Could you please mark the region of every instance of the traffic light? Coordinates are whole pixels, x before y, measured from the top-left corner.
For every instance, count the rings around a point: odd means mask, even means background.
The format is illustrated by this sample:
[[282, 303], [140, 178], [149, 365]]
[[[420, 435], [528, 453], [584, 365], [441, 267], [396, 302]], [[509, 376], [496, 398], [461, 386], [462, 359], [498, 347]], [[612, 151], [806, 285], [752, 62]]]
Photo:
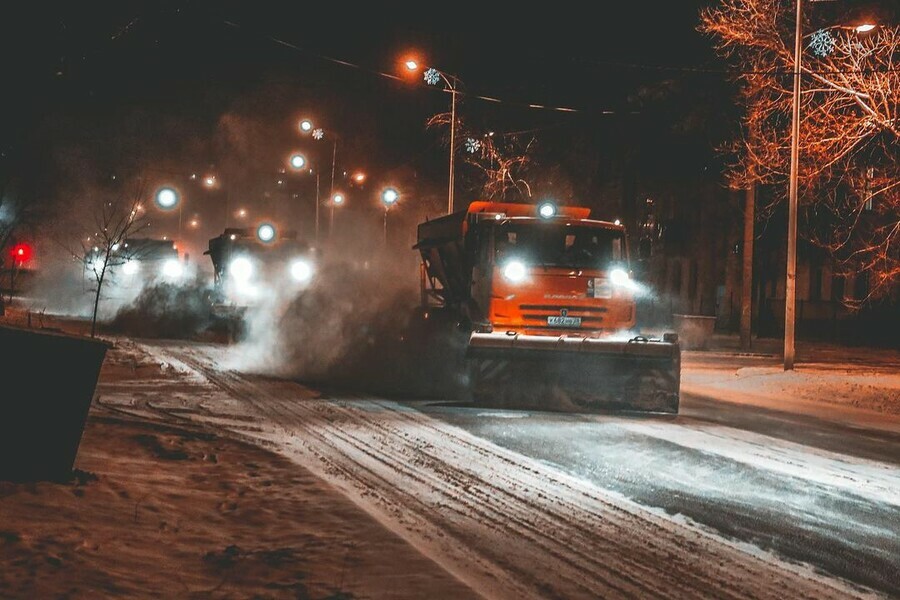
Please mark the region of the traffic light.
[[29, 244], [23, 243], [18, 243], [13, 246], [11, 251], [12, 259], [14, 263], [22, 264], [28, 261], [32, 255], [32, 250]]

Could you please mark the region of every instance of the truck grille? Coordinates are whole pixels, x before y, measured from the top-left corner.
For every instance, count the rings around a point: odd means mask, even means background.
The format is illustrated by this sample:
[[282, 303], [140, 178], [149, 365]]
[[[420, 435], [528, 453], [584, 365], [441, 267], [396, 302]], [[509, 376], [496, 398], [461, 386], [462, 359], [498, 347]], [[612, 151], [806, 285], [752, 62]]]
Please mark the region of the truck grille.
[[560, 315], [561, 309], [566, 309], [568, 316], [582, 318], [582, 329], [600, 329], [604, 319], [604, 314], [609, 310], [605, 307], [562, 307], [558, 305], [519, 305], [523, 318], [530, 328], [547, 328], [547, 317]]

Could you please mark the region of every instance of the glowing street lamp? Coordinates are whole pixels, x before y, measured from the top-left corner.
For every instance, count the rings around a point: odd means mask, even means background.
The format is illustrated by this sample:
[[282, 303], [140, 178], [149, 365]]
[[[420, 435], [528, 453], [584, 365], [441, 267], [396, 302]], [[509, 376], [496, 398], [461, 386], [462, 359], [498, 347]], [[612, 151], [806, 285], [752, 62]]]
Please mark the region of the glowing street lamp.
[[207, 187], [214, 187], [216, 183], [216, 179], [215, 176], [208, 176], [204, 178], [204, 185]]
[[335, 207], [343, 204], [345, 200], [345, 196], [341, 193], [335, 193], [332, 197], [331, 202], [330, 213], [329, 232], [329, 236], [333, 234], [334, 220], [334, 215]]
[[163, 187], [158, 190], [155, 196], [156, 203], [161, 209], [168, 210], [173, 208], [179, 203], [179, 197], [176, 191], [169, 187]]
[[381, 194], [381, 199], [384, 206], [383, 231], [384, 243], [386, 246], [387, 242], [387, 218], [389, 209], [399, 200], [400, 194], [394, 187], [388, 187], [383, 190]]
[[353, 181], [357, 183], [357, 184], [361, 184], [365, 181], [366, 177], [365, 173], [361, 172], [355, 172], [352, 177]]
[[871, 31], [875, 29], [877, 25], [870, 23], [864, 23], [855, 27], [855, 31], [859, 33], [866, 33]]
[[412, 59], [407, 59], [404, 64], [406, 68], [410, 71], [417, 71], [419, 67], [418, 63], [416, 60]]
[[274, 226], [268, 223], [262, 223], [257, 229], [257, 236], [259, 240], [265, 243], [268, 243], [275, 239], [276, 231]]
[[290, 158], [289, 163], [292, 169], [297, 170], [303, 169], [307, 163], [306, 158], [302, 154], [296, 153], [298, 154], [293, 154]]
[[244, 219], [247, 215], [247, 210], [242, 208], [237, 211], [237, 215], [238, 217]]
[[395, 188], [389, 187], [382, 191], [381, 199], [384, 204], [388, 207], [396, 203], [399, 198], [399, 192]]
[[313, 124], [311, 120], [307, 119], [300, 120], [299, 127], [300, 131], [306, 133], [310, 132], [313, 128]]

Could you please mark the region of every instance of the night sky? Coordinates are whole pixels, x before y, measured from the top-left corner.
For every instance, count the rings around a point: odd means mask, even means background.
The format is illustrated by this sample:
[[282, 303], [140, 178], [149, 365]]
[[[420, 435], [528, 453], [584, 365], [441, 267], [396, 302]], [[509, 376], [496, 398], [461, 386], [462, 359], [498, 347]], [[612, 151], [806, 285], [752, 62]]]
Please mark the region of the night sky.
[[[701, 2], [609, 2], [587, 14], [583, 4], [549, 3], [538, 10], [449, 3], [389, 7], [336, 3], [323, 8], [295, 2], [191, 2], [39, 3], [3, 19], [4, 108], [0, 124], [4, 172], [31, 178], [39, 195], [69, 198], [112, 176], [127, 179], [140, 175], [153, 183], [194, 173], [230, 174], [233, 194], [257, 195], [261, 184], [274, 185], [285, 154], [299, 148], [324, 165], [325, 153], [297, 135], [296, 122], [305, 115], [341, 137], [339, 169], [363, 169], [382, 181], [410, 169], [421, 184], [419, 191], [437, 194], [446, 181], [446, 152], [434, 131], [425, 131], [426, 118], [449, 107], [448, 95], [425, 85], [419, 76], [402, 83], [376, 73], [400, 74], [399, 61], [412, 51], [424, 62], [459, 76], [465, 87], [459, 114], [473, 128], [500, 132], [529, 131], [539, 142], [544, 166], [568, 165], [569, 195], [588, 195], [604, 175], [603, 164], [613, 162], [625, 144], [641, 143], [641, 167], [657, 176], [718, 169], [713, 149], [736, 122], [725, 64], [715, 57], [709, 41], [695, 31]], [[578, 109], [575, 113], [525, 108], [530, 103]], [[499, 105], [470, 97], [482, 94], [504, 100]], [[330, 58], [348, 61], [359, 68], [334, 63]], [[459, 196], [467, 196], [464, 172]]]

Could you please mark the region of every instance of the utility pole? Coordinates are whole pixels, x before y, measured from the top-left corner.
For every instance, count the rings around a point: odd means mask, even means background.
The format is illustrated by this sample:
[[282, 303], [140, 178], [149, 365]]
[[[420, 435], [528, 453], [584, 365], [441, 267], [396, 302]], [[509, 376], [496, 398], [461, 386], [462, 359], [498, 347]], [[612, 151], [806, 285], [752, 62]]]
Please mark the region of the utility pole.
[[319, 215], [320, 193], [320, 182], [319, 171], [320, 170], [316, 169], [316, 188], [315, 211], [315, 240], [318, 245], [319, 239]]
[[[335, 169], [336, 153], [337, 141], [337, 137], [335, 134], [333, 145], [333, 152], [331, 168], [331, 175], [330, 192], [329, 197], [333, 199], [334, 195], [334, 183]], [[330, 236], [330, 229], [329, 234]]]
[[802, 37], [802, 0], [796, 0], [796, 20], [792, 120], [791, 153], [787, 242], [787, 253], [785, 299], [784, 364], [784, 370], [793, 370], [795, 359], [795, 332], [797, 225], [798, 199], [799, 141]]
[[746, 191], [744, 218], [742, 274], [740, 327], [740, 340], [742, 349], [749, 350], [751, 346], [752, 292], [753, 270], [753, 251], [755, 235], [754, 227], [755, 221], [755, 197], [756, 185], [754, 182]]
[[448, 204], [448, 214], [452, 214], [454, 207], [454, 169], [455, 147], [456, 102], [457, 95], [455, 82], [449, 86], [452, 99], [451, 102], [450, 153]]

